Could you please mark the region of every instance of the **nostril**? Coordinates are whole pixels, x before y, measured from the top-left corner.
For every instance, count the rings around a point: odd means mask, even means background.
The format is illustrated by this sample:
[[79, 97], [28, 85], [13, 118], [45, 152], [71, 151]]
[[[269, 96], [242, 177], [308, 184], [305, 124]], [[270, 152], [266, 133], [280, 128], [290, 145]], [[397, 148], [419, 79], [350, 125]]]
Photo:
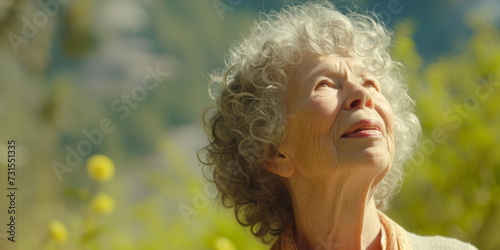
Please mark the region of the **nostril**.
[[374, 108], [374, 104], [372, 99], [370, 98], [367, 102], [366, 106], [372, 108]]
[[356, 107], [360, 104], [361, 100], [357, 99], [353, 101], [352, 101], [350, 105], [351, 108], [355, 108]]

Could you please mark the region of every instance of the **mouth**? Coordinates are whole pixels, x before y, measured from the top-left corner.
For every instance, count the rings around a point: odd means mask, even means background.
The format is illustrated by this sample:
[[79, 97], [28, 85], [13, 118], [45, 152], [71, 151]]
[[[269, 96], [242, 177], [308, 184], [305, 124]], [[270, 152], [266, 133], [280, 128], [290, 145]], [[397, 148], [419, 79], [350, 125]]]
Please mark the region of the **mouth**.
[[383, 136], [382, 129], [382, 124], [378, 120], [370, 119], [363, 119], [365, 120], [361, 120], [353, 125], [345, 131], [341, 137], [343, 138], [364, 137], [379, 137]]

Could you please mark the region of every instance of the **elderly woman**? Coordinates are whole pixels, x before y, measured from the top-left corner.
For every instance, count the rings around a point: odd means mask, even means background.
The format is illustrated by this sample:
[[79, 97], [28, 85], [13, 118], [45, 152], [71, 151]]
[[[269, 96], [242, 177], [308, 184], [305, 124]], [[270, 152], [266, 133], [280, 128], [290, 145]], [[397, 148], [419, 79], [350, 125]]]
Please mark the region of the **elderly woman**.
[[205, 124], [210, 138], [210, 144], [202, 150], [201, 161], [208, 167], [210, 180], [216, 184], [223, 206], [234, 208], [237, 221], [244, 226], [250, 226], [252, 233], [267, 243], [277, 239], [271, 249], [476, 249], [469, 244], [441, 236], [425, 237], [409, 233], [381, 212], [388, 207], [389, 198], [402, 179], [404, 162], [410, 157], [420, 133], [420, 124], [412, 111], [414, 103], [407, 93], [407, 88], [399, 63], [391, 60], [388, 50], [391, 32], [378, 22], [378, 18], [354, 13], [342, 14], [331, 4], [320, 2], [285, 8], [278, 13], [274, 12], [253, 27], [250, 36], [231, 48], [224, 71], [213, 73], [211, 85], [221, 89], [211, 113]]

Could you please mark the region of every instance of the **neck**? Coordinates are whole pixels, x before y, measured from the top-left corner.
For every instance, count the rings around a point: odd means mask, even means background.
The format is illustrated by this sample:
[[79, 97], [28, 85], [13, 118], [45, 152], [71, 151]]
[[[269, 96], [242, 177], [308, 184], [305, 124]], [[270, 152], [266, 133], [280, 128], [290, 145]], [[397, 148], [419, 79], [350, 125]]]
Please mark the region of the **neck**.
[[288, 183], [291, 194], [295, 219], [295, 235], [296, 243], [299, 249], [381, 249], [380, 238], [381, 225], [378, 216], [373, 196], [376, 185], [373, 181], [364, 181], [360, 176], [349, 173], [342, 173], [326, 182], [304, 183], [310, 181], [298, 175]]

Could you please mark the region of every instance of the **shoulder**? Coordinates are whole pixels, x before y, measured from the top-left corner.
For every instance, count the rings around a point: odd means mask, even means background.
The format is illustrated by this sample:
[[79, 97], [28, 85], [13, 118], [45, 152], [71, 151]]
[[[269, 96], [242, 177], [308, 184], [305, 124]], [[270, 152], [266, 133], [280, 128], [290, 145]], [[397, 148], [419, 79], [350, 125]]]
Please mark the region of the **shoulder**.
[[440, 236], [422, 236], [418, 235], [408, 232], [408, 235], [414, 250], [423, 249], [445, 249], [468, 250], [477, 250], [477, 248], [472, 245], [468, 243], [463, 242], [456, 239]]

